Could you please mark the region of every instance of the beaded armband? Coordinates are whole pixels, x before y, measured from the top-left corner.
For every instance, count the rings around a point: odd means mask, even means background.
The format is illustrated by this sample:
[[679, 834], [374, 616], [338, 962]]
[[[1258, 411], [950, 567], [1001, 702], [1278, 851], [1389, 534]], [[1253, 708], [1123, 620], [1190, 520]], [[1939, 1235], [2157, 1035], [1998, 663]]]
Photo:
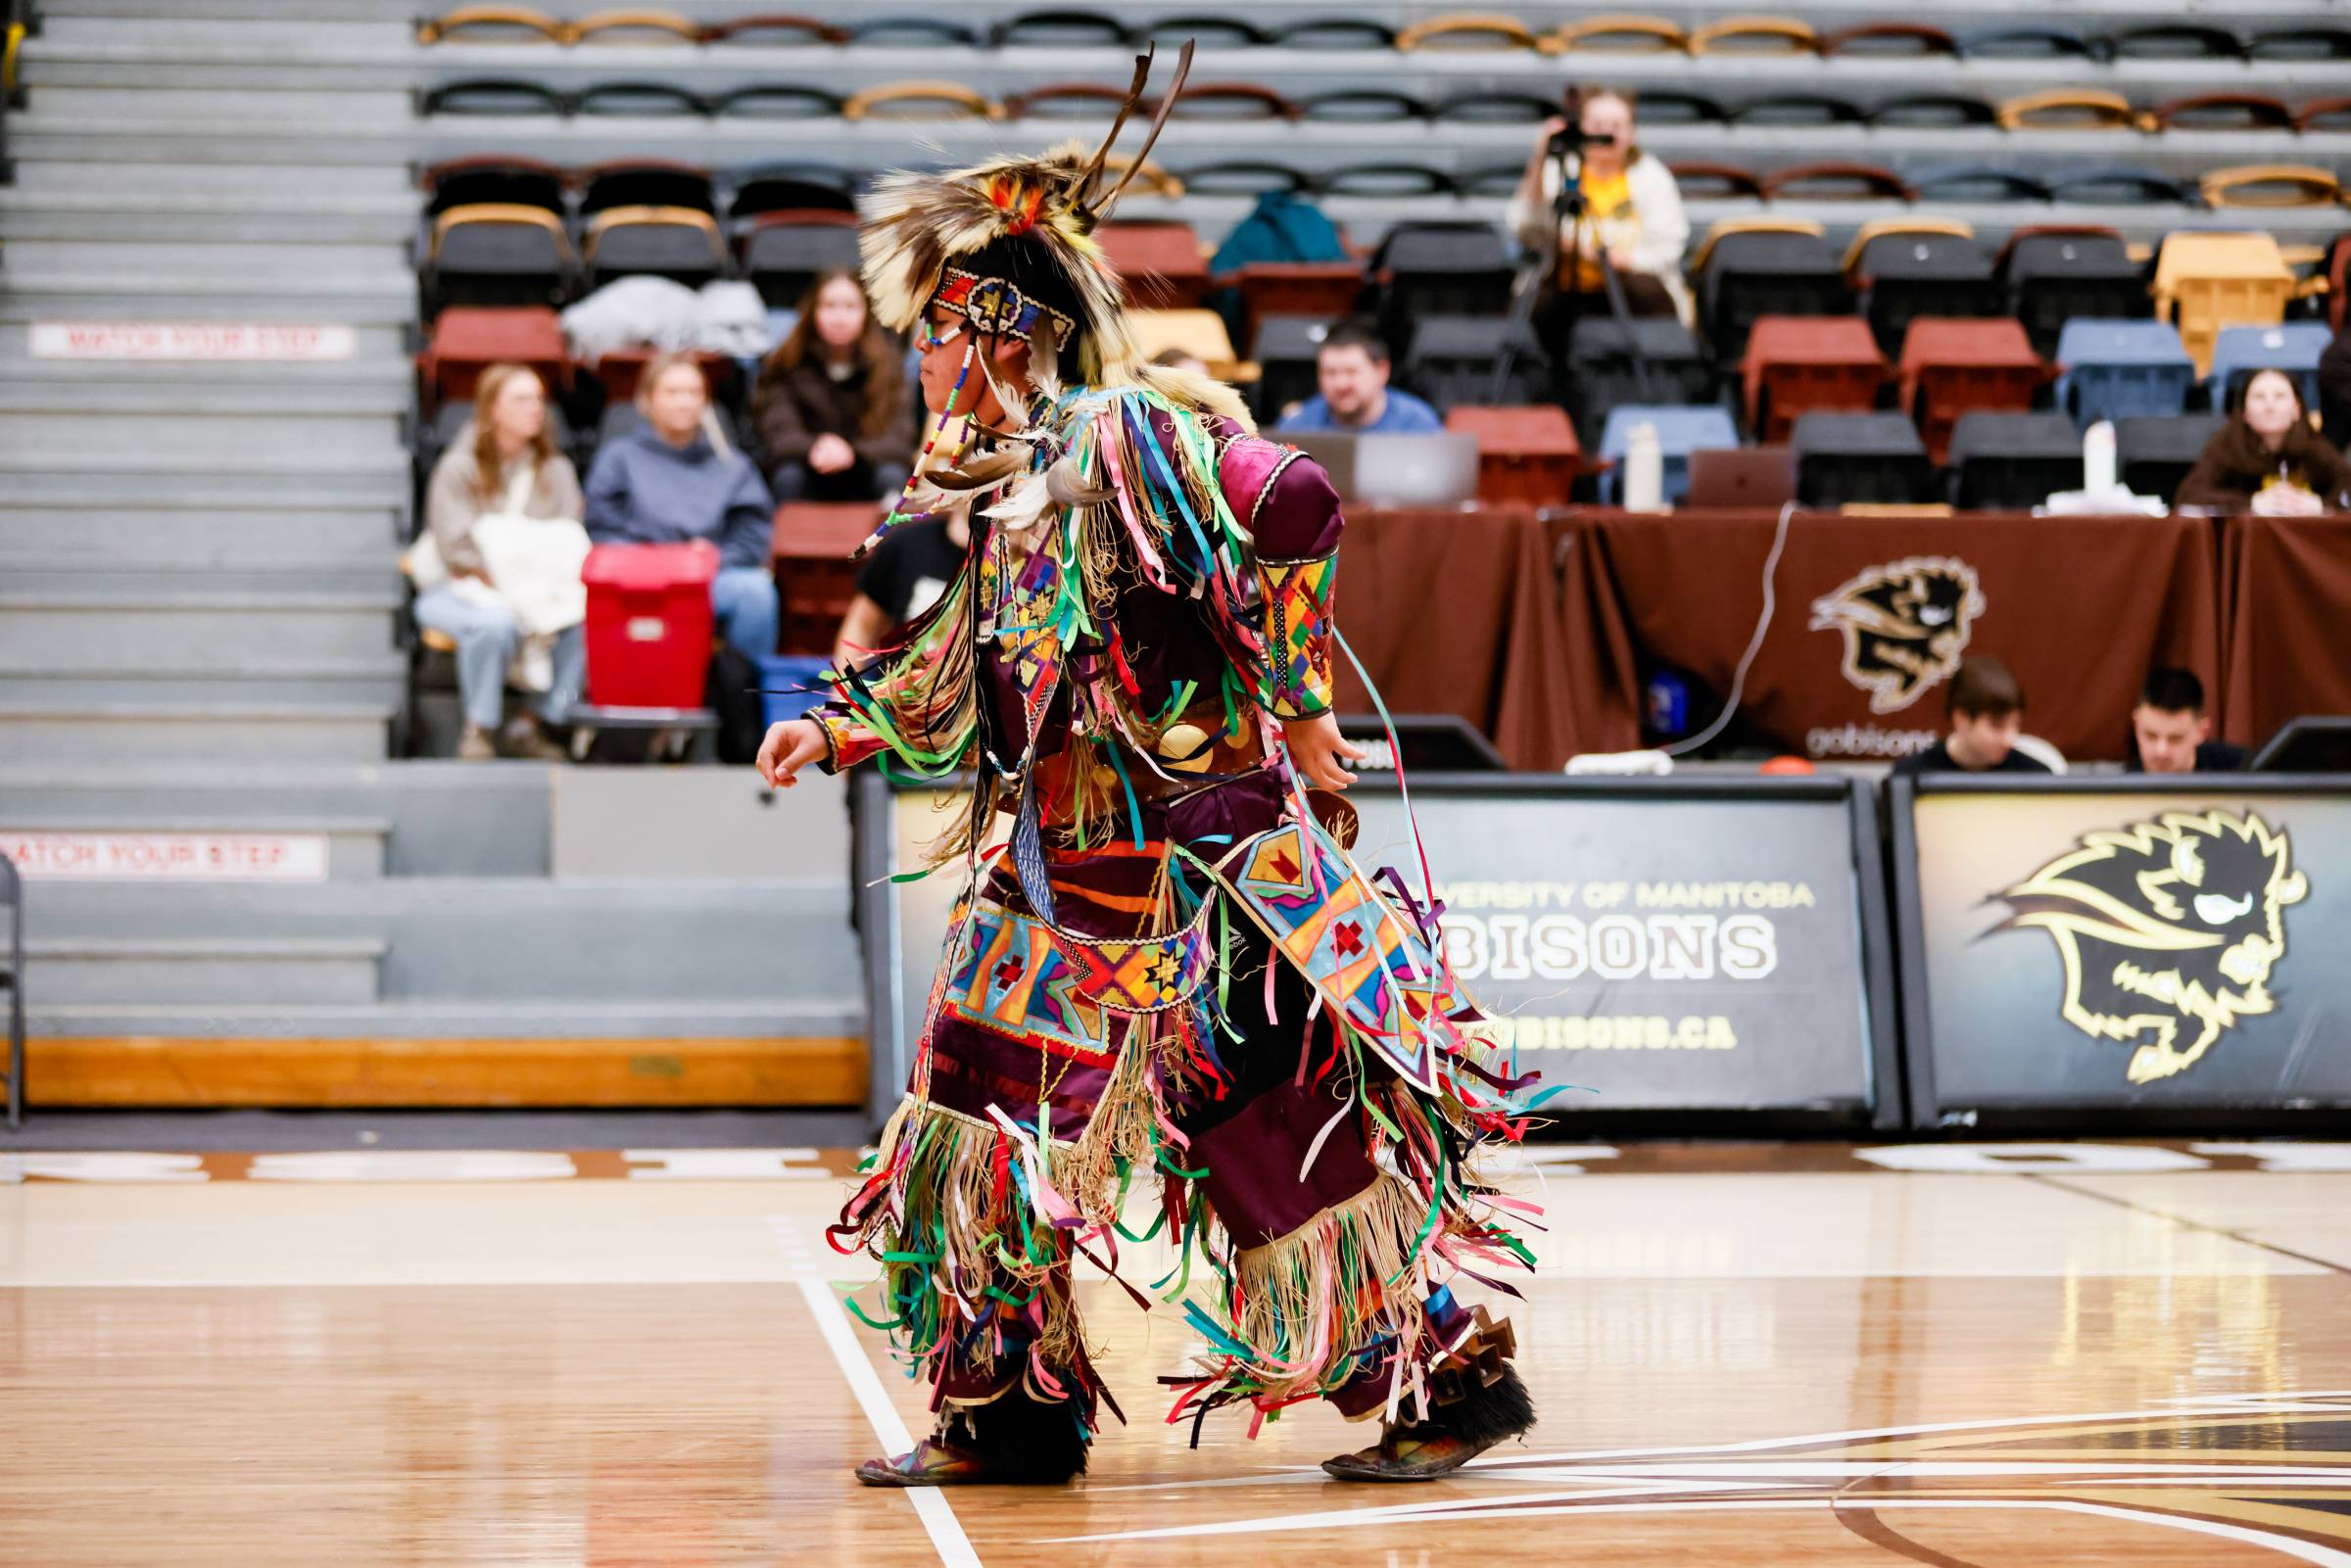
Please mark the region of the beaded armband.
[[1278, 718], [1297, 718], [1322, 713], [1332, 706], [1331, 622], [1336, 567], [1336, 553], [1313, 560], [1259, 562], [1266, 631], [1263, 704]]
[[819, 725], [827, 743], [828, 753], [822, 764], [822, 771], [829, 775], [845, 771], [886, 748], [885, 742], [868, 727], [853, 717], [844, 715], [827, 705], [811, 710], [808, 717]]

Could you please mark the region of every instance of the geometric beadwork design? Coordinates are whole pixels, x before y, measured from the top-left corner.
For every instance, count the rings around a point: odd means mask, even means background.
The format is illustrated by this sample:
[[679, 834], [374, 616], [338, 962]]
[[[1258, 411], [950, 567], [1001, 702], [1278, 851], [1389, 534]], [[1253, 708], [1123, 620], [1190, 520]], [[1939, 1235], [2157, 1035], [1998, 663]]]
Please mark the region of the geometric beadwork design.
[[1326, 712], [1332, 704], [1333, 687], [1329, 637], [1336, 567], [1336, 553], [1312, 560], [1258, 563], [1266, 619], [1266, 687], [1262, 701], [1276, 717], [1287, 719]]

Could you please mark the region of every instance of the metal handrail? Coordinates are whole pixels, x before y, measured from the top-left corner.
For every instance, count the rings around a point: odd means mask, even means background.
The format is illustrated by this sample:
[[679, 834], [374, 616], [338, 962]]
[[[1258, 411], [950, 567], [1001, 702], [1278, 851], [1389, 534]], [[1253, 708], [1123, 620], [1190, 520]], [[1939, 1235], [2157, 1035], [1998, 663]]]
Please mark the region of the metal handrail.
[[9, 911], [9, 929], [6, 972], [0, 975], [0, 984], [5, 986], [8, 1001], [6, 1095], [8, 1126], [12, 1129], [22, 1126], [24, 1092], [25, 1063], [24, 979], [24, 881], [12, 860], [0, 852], [0, 908]]

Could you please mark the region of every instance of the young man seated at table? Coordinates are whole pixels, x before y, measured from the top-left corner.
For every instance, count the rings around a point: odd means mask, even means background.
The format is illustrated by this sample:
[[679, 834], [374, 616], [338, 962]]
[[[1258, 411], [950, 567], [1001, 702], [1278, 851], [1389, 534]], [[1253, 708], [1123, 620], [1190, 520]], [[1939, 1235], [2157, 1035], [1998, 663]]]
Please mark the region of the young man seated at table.
[[1432, 405], [1416, 397], [1389, 387], [1390, 364], [1387, 347], [1374, 327], [1367, 321], [1349, 320], [1331, 327], [1317, 353], [1319, 395], [1298, 404], [1277, 422], [1279, 433], [1319, 432], [1418, 435], [1442, 433], [1445, 424]]
[[1964, 659], [1947, 687], [1948, 734], [1932, 747], [1896, 762], [1895, 772], [1914, 775], [1941, 772], [2047, 774], [2051, 769], [2017, 748], [2025, 703], [2021, 688], [2007, 667], [1996, 659], [1984, 657]]
[[2183, 669], [2158, 668], [2150, 674], [2131, 714], [2132, 744], [2125, 768], [2133, 773], [2177, 774], [2241, 770], [2246, 760], [2245, 749], [2210, 738], [2211, 730], [2202, 684], [2194, 674]]

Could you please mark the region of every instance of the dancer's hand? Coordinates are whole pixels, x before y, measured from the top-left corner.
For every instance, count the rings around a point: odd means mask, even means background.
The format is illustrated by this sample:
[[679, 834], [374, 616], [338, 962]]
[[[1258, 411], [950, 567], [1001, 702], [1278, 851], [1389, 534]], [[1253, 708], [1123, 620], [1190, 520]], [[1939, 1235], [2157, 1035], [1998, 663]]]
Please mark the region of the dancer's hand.
[[823, 729], [814, 720], [796, 719], [777, 723], [768, 730], [754, 762], [759, 775], [771, 787], [786, 788], [793, 786], [798, 769], [824, 757], [828, 748]]
[[1340, 758], [1362, 761], [1369, 754], [1341, 736], [1334, 713], [1326, 712], [1315, 716], [1283, 720], [1284, 737], [1295, 768], [1311, 784], [1340, 791], [1356, 781], [1356, 775], [1346, 769]]

